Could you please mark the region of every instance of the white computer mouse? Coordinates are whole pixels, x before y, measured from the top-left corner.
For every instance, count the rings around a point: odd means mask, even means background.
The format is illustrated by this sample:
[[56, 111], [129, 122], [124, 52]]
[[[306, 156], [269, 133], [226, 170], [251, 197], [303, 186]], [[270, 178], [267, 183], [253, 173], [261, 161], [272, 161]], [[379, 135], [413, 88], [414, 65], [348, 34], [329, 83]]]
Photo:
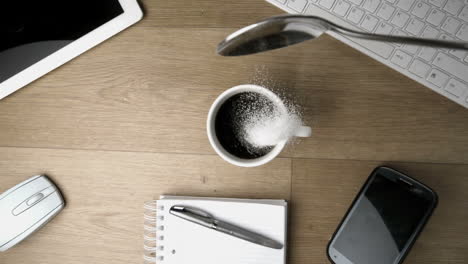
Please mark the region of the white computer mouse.
[[39, 175], [31, 178], [17, 185], [0, 195], [0, 251], [5, 251], [23, 240], [43, 226], [62, 210], [65, 204], [61, 194], [57, 187], [45, 176]]

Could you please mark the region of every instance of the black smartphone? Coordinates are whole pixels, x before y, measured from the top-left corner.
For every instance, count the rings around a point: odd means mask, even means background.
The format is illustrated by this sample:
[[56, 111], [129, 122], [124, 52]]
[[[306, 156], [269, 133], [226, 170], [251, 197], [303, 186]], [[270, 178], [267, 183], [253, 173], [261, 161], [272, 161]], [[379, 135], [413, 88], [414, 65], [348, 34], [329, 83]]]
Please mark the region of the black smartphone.
[[402, 173], [387, 167], [378, 167], [371, 174], [351, 205], [329, 243], [327, 249], [328, 257], [332, 263], [339, 264], [393, 264], [402, 263], [405, 257], [437, 205], [438, 199], [437, 195], [432, 189]]

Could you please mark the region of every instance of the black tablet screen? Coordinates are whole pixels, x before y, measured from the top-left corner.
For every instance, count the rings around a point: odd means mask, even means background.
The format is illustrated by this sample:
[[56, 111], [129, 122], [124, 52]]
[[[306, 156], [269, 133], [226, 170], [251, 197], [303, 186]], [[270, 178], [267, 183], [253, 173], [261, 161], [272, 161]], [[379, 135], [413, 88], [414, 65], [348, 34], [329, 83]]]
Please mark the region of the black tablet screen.
[[4, 81], [65, 46], [123, 13], [123, 10], [118, 0], [86, 0], [74, 1], [52, 0], [45, 0], [41, 1], [5, 1], [0, 9], [0, 83]]

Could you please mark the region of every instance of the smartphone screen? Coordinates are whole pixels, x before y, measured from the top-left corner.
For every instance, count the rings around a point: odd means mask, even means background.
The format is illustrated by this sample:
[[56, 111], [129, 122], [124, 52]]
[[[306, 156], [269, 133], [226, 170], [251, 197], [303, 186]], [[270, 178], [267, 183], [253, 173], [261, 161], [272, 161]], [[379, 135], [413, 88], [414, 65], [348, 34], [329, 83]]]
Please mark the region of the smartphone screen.
[[355, 202], [329, 245], [328, 253], [331, 260], [338, 264], [376, 264], [390, 264], [399, 263], [405, 252], [415, 237], [418, 229], [420, 229], [434, 208], [436, 199], [435, 194], [429, 189], [410, 179], [409, 181], [397, 176], [390, 177], [380, 173], [384, 169], [377, 169], [371, 177]]

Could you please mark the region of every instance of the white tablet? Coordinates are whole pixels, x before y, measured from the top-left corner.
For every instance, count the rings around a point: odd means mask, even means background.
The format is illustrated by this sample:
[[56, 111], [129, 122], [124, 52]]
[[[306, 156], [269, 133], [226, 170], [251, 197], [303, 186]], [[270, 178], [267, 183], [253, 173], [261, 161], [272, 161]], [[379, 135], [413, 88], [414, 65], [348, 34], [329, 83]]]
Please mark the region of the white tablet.
[[43, 0], [39, 1], [6, 1], [0, 5], [0, 99], [1, 99], [67, 62], [140, 20], [143, 14], [136, 0]]

